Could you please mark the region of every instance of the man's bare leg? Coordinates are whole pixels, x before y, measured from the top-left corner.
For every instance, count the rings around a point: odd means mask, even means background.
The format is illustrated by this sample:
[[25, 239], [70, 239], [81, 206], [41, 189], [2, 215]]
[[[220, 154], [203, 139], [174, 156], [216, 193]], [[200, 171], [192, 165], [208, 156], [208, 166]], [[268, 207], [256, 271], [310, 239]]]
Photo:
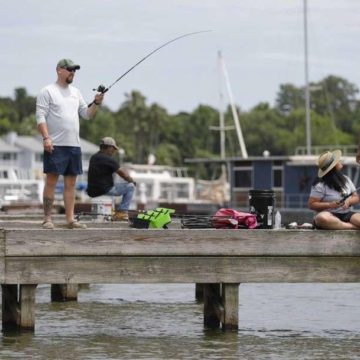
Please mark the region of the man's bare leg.
[[54, 198], [55, 188], [59, 175], [55, 174], [47, 174], [43, 193], [43, 201], [44, 217], [44, 221], [51, 221], [53, 202], [54, 204]]
[[66, 218], [66, 222], [69, 224], [73, 222], [74, 220], [74, 216], [75, 194], [75, 187], [77, 176], [73, 176], [67, 175], [68, 176], [64, 176], [64, 201]]

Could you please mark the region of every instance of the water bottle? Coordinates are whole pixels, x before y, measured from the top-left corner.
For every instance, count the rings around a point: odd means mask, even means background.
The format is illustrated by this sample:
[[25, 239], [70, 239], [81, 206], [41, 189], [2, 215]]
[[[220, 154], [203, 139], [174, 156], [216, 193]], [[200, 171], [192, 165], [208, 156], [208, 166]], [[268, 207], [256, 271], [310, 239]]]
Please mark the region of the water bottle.
[[275, 216], [275, 220], [274, 229], [280, 229], [281, 227], [281, 215], [279, 211], [277, 211]]

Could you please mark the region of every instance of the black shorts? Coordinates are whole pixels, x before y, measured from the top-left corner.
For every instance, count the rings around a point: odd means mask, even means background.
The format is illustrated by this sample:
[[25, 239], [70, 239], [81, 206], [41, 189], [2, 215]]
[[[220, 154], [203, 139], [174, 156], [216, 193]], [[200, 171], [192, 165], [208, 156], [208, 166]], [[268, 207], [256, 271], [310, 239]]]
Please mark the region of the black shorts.
[[44, 151], [44, 158], [43, 162], [44, 168], [43, 167], [44, 173], [48, 173], [62, 175], [66, 176], [71, 175], [75, 176], [83, 173], [82, 166], [81, 151], [81, 147], [63, 146], [54, 146], [53, 152], [51, 153]]
[[[349, 211], [345, 213], [337, 213], [331, 212], [332, 216], [333, 215], [342, 221], [347, 223], [350, 222], [351, 216], [357, 213], [353, 211]], [[322, 228], [317, 225], [316, 224], [314, 219], [313, 224], [317, 229], [321, 229]]]
[[341, 221], [346, 222], [350, 222], [351, 217], [356, 213], [352, 211], [349, 211], [345, 213], [334, 213], [333, 211], [332, 215], [333, 215], [340, 219]]

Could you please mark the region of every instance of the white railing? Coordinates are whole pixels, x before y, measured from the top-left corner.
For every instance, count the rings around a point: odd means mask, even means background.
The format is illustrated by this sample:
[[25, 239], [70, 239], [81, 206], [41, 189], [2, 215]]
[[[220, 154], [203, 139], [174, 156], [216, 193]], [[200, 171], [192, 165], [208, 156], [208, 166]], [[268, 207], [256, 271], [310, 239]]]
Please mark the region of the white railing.
[[[340, 149], [342, 152], [343, 156], [355, 156], [357, 152], [357, 148], [359, 148], [355, 145], [321, 145], [317, 146], [312, 146], [311, 149], [311, 154], [309, 155], [319, 155], [324, 152], [328, 150]], [[304, 146], [300, 146], [295, 148], [295, 155], [307, 155], [307, 148]]]

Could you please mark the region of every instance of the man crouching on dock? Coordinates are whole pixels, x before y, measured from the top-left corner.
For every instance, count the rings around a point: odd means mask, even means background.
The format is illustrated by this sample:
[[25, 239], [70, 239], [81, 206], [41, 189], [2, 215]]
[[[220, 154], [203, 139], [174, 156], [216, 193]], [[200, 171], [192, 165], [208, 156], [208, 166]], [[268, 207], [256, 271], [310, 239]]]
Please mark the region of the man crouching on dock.
[[[134, 180], [122, 169], [121, 170], [120, 165], [112, 156], [119, 150], [114, 139], [110, 137], [104, 137], [100, 143], [100, 151], [93, 155], [90, 159], [88, 173], [88, 185], [87, 192], [90, 197], [96, 197], [104, 195], [111, 196], [111, 197], [122, 196], [121, 203], [117, 206], [116, 211], [113, 217], [113, 221], [129, 221], [128, 211], [134, 192], [136, 184]], [[114, 185], [113, 174], [115, 173], [125, 180], [125, 182], [116, 182]]]

